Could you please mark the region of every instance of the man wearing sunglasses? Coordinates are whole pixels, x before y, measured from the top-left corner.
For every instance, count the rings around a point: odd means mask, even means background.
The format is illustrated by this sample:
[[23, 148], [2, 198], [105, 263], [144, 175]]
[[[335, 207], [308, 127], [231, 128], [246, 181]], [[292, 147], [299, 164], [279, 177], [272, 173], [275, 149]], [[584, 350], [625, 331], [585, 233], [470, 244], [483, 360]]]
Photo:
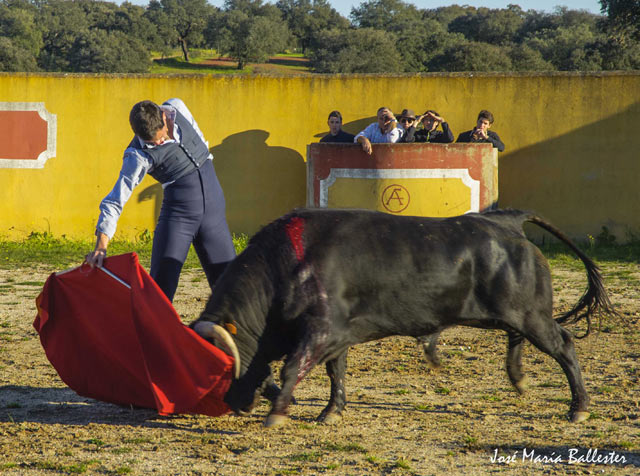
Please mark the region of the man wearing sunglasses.
[[420, 122], [416, 118], [414, 111], [411, 109], [404, 109], [398, 117], [400, 126], [403, 130], [403, 134], [399, 142], [404, 143], [411, 143], [415, 141], [414, 137], [416, 130], [416, 125]]

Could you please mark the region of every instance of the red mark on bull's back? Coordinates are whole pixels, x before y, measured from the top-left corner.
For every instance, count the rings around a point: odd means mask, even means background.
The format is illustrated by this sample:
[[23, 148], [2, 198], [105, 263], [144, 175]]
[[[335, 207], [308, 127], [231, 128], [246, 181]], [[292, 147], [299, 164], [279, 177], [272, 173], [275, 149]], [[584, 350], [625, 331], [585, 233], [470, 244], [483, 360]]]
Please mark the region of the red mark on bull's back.
[[290, 240], [298, 261], [301, 262], [304, 260], [304, 254], [303, 235], [305, 222], [303, 218], [298, 217], [294, 217], [285, 225], [285, 229], [288, 236]]

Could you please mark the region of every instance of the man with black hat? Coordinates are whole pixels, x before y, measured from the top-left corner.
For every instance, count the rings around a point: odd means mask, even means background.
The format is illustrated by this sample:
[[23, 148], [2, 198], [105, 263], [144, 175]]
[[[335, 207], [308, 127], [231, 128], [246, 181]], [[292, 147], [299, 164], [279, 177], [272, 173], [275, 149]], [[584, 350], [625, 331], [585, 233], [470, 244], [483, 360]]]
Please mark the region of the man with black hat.
[[414, 111], [411, 109], [403, 109], [402, 113], [398, 117], [399, 123], [404, 132], [401, 138], [398, 142], [403, 143], [411, 143], [415, 141], [414, 135], [416, 131], [416, 124], [420, 123], [416, 118]]

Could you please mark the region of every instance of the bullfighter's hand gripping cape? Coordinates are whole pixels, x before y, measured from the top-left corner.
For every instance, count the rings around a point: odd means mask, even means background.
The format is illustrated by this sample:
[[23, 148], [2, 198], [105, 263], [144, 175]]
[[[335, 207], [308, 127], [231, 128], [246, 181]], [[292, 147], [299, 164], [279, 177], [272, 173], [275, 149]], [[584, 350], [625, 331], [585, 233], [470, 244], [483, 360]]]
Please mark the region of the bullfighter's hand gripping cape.
[[47, 357], [65, 383], [79, 395], [117, 404], [154, 408], [161, 414], [182, 413], [200, 413], [216, 417], [230, 410], [223, 400], [232, 379], [233, 359], [185, 326], [169, 301], [153, 280], [140, 265], [136, 253], [106, 258], [103, 269], [82, 266], [69, 271], [50, 275], [36, 301], [38, 313], [33, 325], [38, 333]]

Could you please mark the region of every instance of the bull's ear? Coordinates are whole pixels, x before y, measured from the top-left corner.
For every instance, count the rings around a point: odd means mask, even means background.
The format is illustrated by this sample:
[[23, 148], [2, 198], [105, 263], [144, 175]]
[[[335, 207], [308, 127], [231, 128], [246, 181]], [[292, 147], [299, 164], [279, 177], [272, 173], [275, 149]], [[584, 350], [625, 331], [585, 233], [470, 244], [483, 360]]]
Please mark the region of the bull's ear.
[[225, 322], [224, 327], [230, 334], [235, 335], [237, 334], [237, 328], [235, 324], [236, 323], [230, 322], [232, 323], [226, 323]]

